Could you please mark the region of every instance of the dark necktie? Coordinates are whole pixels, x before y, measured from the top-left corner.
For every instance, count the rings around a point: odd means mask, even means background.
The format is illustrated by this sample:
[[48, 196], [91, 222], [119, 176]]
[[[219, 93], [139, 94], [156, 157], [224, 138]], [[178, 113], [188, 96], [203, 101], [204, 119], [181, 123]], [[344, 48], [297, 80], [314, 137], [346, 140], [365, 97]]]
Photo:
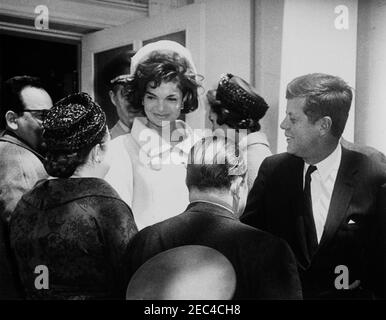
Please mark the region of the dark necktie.
[[316, 229], [314, 219], [312, 206], [311, 187], [311, 174], [317, 169], [316, 166], [310, 165], [307, 170], [305, 177], [304, 194], [304, 201], [305, 207], [304, 216], [305, 232], [308, 251], [310, 260], [318, 247], [318, 243]]

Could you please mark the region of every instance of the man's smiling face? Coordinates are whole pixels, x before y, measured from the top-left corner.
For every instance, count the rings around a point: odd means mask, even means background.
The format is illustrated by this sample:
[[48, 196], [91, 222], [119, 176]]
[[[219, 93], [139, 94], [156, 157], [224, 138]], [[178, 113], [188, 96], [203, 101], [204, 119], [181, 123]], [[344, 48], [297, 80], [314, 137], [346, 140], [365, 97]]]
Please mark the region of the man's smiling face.
[[287, 152], [295, 155], [304, 159], [313, 158], [320, 138], [320, 126], [318, 122], [312, 123], [304, 112], [305, 98], [303, 97], [298, 97], [287, 100], [286, 116], [280, 126], [285, 132], [287, 143]]

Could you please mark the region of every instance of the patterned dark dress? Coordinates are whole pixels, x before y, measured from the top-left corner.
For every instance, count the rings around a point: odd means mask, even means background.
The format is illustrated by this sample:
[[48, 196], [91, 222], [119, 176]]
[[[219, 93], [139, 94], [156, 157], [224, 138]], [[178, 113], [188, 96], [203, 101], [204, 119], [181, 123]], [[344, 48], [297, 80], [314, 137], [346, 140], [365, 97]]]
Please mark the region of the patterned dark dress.
[[[28, 299], [124, 299], [128, 281], [127, 276], [127, 262], [126, 249], [130, 241], [137, 232], [137, 228], [130, 208], [120, 198], [113, 188], [104, 180], [96, 178], [71, 178], [69, 179], [55, 179], [39, 181], [32, 190], [24, 195], [18, 204], [11, 218], [10, 227], [11, 245], [15, 254], [21, 279]], [[47, 266], [49, 289], [40, 288], [42, 272], [34, 269], [40, 265]]]

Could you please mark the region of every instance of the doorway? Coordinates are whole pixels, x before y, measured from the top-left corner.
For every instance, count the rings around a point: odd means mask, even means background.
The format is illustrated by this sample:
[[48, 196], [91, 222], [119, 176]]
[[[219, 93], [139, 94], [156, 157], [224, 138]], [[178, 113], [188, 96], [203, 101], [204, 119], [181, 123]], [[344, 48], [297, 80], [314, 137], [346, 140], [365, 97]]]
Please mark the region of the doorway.
[[79, 91], [80, 85], [80, 41], [58, 39], [60, 40], [45, 39], [29, 35], [16, 33], [14, 34], [0, 33], [0, 91], [4, 81], [14, 76], [21, 75], [27, 75], [39, 77], [47, 89], [54, 103], [69, 94]]

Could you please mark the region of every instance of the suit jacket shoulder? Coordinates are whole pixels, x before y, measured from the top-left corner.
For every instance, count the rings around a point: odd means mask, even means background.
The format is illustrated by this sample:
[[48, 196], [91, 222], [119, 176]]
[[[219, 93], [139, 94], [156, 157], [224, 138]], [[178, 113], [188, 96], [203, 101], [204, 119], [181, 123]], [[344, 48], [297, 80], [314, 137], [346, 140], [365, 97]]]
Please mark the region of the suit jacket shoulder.
[[287, 165], [291, 166], [291, 164], [300, 162], [302, 159], [298, 157], [285, 152], [285, 153], [276, 154], [268, 157], [263, 161], [264, 166], [265, 166], [271, 169], [271, 170], [275, 170], [282, 167], [283, 165]]
[[[303, 160], [300, 158], [288, 153], [280, 153], [266, 158], [261, 165], [256, 179], [253, 186], [248, 195], [247, 204], [244, 213], [240, 219], [243, 222], [254, 227], [261, 228], [264, 224], [264, 202], [272, 200], [275, 196], [277, 197], [276, 201], [280, 201], [281, 194], [276, 194], [275, 185], [278, 183], [285, 184], [289, 191], [299, 178], [297, 174], [303, 166]], [[271, 192], [275, 192], [275, 194], [271, 194]]]
[[386, 163], [386, 156], [381, 152], [375, 148], [369, 146], [361, 145], [354, 143], [348, 141], [342, 138], [341, 141], [341, 145], [345, 148], [349, 150], [356, 151], [358, 152], [366, 155], [373, 159], [373, 160], [381, 162]]
[[340, 167], [340, 170], [345, 170], [359, 173], [359, 179], [367, 180], [365, 182], [373, 183], [378, 186], [386, 181], [386, 163], [373, 156], [370, 154], [366, 154], [362, 152], [348, 149], [342, 146], [342, 159]]
[[48, 176], [40, 159], [33, 153], [27, 149], [12, 143], [0, 141], [0, 216], [5, 220], [9, 221], [10, 215], [23, 194], [31, 189], [37, 181], [47, 178]]
[[222, 253], [234, 266], [237, 277], [237, 285], [234, 299], [298, 299], [302, 298], [300, 282], [298, 275], [296, 259], [287, 243], [283, 240], [266, 232], [254, 228], [229, 217], [226, 213], [221, 215], [212, 213], [213, 208], [208, 207], [206, 211], [203, 204], [200, 208], [189, 209], [180, 215], [141, 230], [134, 239], [129, 249], [131, 260], [131, 275], [146, 261], [158, 253], [174, 247], [186, 245], [201, 245], [210, 247]]

